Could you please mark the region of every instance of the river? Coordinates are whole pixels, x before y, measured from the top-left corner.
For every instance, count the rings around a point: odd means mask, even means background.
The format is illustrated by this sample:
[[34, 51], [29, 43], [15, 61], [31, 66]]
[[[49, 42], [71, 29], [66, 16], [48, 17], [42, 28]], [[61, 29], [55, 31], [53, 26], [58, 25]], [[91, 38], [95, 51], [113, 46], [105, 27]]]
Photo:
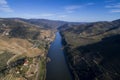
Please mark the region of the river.
[[62, 41], [61, 36], [59, 32], [56, 33], [56, 38], [55, 39], [51, 45], [49, 51], [48, 52], [48, 56], [51, 60], [51, 61], [47, 63], [47, 71], [46, 80], [72, 80], [72, 76], [69, 69], [67, 64], [66, 61], [63, 49], [62, 48]]

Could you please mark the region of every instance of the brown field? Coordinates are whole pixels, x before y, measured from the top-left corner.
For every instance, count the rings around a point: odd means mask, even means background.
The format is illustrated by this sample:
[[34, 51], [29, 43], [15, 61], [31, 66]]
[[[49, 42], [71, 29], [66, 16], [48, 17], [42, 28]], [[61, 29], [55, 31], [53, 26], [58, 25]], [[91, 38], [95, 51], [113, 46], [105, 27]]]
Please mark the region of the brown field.
[[20, 54], [30, 57], [32, 57], [40, 55], [44, 53], [44, 51], [43, 51], [38, 48], [33, 48], [33, 45], [35, 45], [24, 39], [12, 38], [10, 39], [5, 39], [7, 40], [3, 39], [0, 39], [0, 51], [5, 51], [6, 50], [12, 52], [14, 54]]

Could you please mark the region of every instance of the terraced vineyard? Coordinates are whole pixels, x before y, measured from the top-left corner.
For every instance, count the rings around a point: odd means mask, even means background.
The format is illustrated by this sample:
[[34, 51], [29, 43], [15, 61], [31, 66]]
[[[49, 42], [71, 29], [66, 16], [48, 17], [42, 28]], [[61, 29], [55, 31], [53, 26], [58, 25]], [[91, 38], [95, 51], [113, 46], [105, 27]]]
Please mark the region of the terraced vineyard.
[[52, 30], [48, 29], [39, 27], [37, 25], [31, 24], [18, 19], [0, 19], [0, 61], [1, 59], [0, 66], [0, 80], [27, 80], [43, 80], [45, 79], [46, 71], [46, 55], [50, 44], [53, 40], [55, 36], [54, 37], [54, 33], [55, 31], [51, 29]]

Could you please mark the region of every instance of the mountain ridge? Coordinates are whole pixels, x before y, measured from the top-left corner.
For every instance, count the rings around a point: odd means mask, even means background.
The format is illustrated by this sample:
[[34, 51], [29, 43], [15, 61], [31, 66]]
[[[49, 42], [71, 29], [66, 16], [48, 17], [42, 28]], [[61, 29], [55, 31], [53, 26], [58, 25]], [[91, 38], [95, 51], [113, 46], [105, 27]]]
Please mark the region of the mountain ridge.
[[65, 24], [79, 24], [77, 25], [85, 23], [87, 22], [71, 22], [58, 20], [54, 20], [44, 19], [38, 19], [30, 18], [32, 19], [18, 18], [0, 18], [3, 19], [16, 20], [26, 22], [30, 24], [35, 25], [42, 28], [52, 29], [56, 29]]

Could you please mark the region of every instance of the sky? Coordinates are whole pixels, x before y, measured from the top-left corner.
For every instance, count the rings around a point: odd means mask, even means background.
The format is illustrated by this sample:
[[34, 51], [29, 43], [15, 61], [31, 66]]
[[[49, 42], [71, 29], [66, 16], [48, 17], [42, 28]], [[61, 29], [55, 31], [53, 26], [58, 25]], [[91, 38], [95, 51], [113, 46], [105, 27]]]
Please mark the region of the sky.
[[87, 22], [104, 21], [110, 21], [118, 19], [120, 19], [120, 0], [0, 0], [0, 18], [8, 18], [15, 17], [24, 18], [31, 19], [29, 18], [43, 19], [60, 20], [74, 22]]

